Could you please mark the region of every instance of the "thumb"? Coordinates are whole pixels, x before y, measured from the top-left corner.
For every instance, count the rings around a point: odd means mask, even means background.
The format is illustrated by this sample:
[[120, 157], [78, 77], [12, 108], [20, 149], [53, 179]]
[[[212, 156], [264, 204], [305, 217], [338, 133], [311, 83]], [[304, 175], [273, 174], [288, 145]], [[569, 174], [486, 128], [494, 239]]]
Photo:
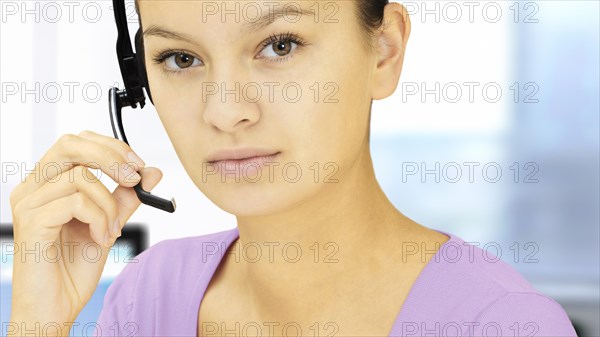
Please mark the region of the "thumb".
[[[119, 185], [112, 194], [116, 198], [119, 205], [119, 221], [122, 227], [141, 204], [133, 187], [127, 187]], [[146, 191], [151, 191], [158, 183], [162, 178], [163, 174], [158, 168], [152, 167], [145, 167], [138, 171], [141, 177], [142, 188]]]

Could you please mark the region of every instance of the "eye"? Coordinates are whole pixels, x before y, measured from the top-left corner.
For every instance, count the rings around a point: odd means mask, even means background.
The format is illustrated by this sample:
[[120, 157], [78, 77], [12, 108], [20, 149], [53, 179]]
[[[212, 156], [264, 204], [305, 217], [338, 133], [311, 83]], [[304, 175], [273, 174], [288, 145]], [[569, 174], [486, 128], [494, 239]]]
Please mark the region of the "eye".
[[201, 64], [200, 60], [186, 52], [174, 50], [166, 50], [158, 55], [152, 60], [157, 64], [165, 63], [165, 71], [178, 73], [185, 69], [195, 66], [197, 66]]
[[288, 58], [287, 55], [289, 55], [300, 46], [304, 46], [306, 44], [303, 39], [295, 34], [289, 32], [285, 34], [275, 35], [270, 36], [262, 45], [263, 49], [259, 55], [263, 58], [271, 59], [271, 62], [280, 62]]
[[[297, 47], [296, 43], [289, 41], [277, 41], [277, 42], [270, 44], [264, 49], [261, 55], [269, 58], [285, 56], [291, 52], [291, 51], [296, 49]], [[296, 44], [296, 47], [292, 46]]]
[[196, 66], [201, 62], [193, 56], [182, 52], [177, 52], [170, 55], [164, 58], [165, 63], [166, 67], [172, 70], [185, 69], [194, 66]]

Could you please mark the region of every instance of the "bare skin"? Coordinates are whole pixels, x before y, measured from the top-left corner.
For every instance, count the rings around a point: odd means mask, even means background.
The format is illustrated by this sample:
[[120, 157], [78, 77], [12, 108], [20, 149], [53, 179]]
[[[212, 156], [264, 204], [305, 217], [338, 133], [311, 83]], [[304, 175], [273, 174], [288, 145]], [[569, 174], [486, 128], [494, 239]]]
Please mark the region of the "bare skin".
[[[67, 133], [55, 142], [38, 162], [38, 168], [53, 166], [62, 170], [37, 170], [31, 173], [11, 192], [10, 199], [13, 222], [15, 250], [12, 286], [12, 302], [10, 324], [7, 330], [7, 336], [20, 336], [29, 333], [63, 336], [69, 336], [70, 326], [95, 292], [111, 247], [119, 236], [125, 223], [141, 204], [132, 188], [141, 180], [130, 172], [119, 170], [126, 163], [132, 163], [131, 167], [141, 175], [144, 188], [151, 189], [160, 181], [162, 174], [157, 168], [145, 167], [143, 161], [136, 163], [128, 155], [132, 150], [127, 144], [111, 137], [97, 134], [91, 131], [84, 131], [76, 135]], [[119, 185], [112, 193], [90, 172], [89, 168], [100, 168], [103, 174], [110, 176]]]

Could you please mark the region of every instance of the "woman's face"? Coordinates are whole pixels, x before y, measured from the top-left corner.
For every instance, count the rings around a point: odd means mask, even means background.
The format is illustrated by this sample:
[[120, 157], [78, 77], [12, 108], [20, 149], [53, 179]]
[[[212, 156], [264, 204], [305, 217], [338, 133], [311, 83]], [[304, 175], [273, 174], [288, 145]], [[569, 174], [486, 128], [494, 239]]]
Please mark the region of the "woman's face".
[[[344, 181], [357, 178], [366, 173], [361, 165], [369, 150], [368, 142], [371, 96], [370, 90], [374, 56], [364, 45], [362, 32], [354, 12], [355, 1], [230, 1], [226, 2], [154, 0], [138, 3], [145, 33], [145, 62], [154, 103], [162, 122], [185, 169], [196, 185], [210, 200], [227, 212], [240, 216], [255, 216], [284, 211], [318, 195], [325, 197]], [[240, 148], [258, 148], [280, 153], [266, 166], [258, 167], [256, 162], [248, 166], [236, 166], [242, 176], [235, 177], [234, 169], [207, 163], [215, 152]], [[276, 20], [265, 26], [248, 28], [261, 14]], [[177, 51], [160, 62], [159, 57], [170, 50]], [[277, 12], [278, 5], [283, 7], [283, 17], [268, 13]], [[187, 37], [190, 41], [179, 39], [165, 30]], [[296, 15], [293, 9], [304, 9], [307, 13]]]

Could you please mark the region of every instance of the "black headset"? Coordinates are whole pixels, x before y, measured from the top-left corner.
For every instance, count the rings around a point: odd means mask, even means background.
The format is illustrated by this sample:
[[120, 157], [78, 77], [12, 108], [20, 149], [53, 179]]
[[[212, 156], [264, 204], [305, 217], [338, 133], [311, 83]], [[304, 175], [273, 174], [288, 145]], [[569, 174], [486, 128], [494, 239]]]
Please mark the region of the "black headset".
[[142, 109], [145, 104], [145, 99], [142, 88], [145, 88], [151, 103], [153, 103], [148, 82], [144, 57], [144, 49], [142, 31], [142, 27], [140, 26], [134, 38], [137, 55], [132, 50], [127, 22], [127, 18], [125, 6], [125, 0], [113, 0], [114, 14], [118, 32], [117, 43], [117, 55], [126, 91], [129, 97], [127, 104], [136, 109], [136, 103], [140, 103]]
[[[140, 26], [135, 36], [135, 43], [137, 55], [133, 52], [128, 29], [125, 5], [125, 0], [113, 0], [113, 8], [118, 34], [116, 48], [119, 65], [125, 88], [122, 91], [115, 87], [110, 88], [109, 93], [109, 108], [110, 116], [114, 137], [124, 142], [129, 145], [123, 127], [121, 112], [122, 107], [128, 106], [136, 109], [138, 104], [142, 110], [145, 103], [145, 96], [143, 90], [144, 87], [152, 105], [153, 103], [147, 77], [144, 56], [144, 49], [142, 31], [142, 27]], [[171, 213], [175, 211], [176, 206], [175, 201], [172, 197], [153, 194], [143, 190], [140, 182], [133, 187], [140, 201], [145, 204]]]

